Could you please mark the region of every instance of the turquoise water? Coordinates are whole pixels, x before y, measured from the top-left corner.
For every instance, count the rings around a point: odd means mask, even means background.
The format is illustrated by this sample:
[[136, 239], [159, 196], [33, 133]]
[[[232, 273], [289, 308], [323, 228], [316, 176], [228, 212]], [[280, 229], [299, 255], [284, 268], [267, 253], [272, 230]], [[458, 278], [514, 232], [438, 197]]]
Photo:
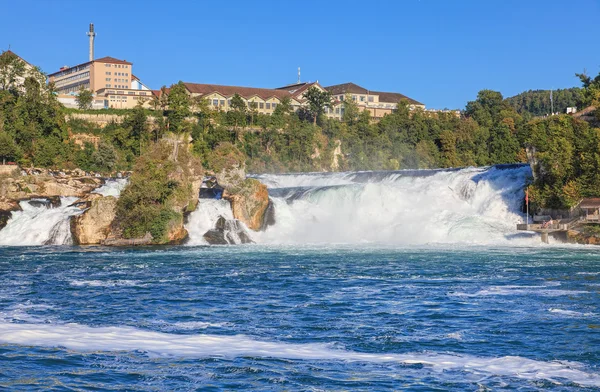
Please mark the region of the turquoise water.
[[232, 247], [192, 247], [121, 249], [62, 247], [0, 248], [0, 389], [10, 391], [33, 390], [293, 390], [536, 391], [600, 390], [600, 253], [593, 247], [563, 248], [527, 247], [514, 248], [452, 247], [393, 248], [345, 247], [272, 247], [255, 245]]

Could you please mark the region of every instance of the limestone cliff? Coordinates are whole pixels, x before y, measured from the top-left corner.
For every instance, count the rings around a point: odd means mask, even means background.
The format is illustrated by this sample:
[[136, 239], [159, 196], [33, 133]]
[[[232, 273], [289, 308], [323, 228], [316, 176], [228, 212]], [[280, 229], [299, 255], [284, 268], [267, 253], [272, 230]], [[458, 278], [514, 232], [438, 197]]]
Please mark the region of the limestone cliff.
[[234, 218], [240, 220], [250, 229], [256, 231], [262, 229], [266, 211], [269, 204], [269, 197], [267, 187], [256, 179], [248, 178], [241, 182], [236, 187], [225, 190], [223, 197], [230, 202]]
[[105, 197], [97, 194], [91, 194], [83, 200], [77, 201], [82, 203], [87, 210], [82, 214], [71, 219], [71, 230], [75, 244], [86, 245], [102, 244], [106, 239], [110, 232], [110, 227], [115, 217], [115, 213], [117, 201], [115, 197], [109, 196]]

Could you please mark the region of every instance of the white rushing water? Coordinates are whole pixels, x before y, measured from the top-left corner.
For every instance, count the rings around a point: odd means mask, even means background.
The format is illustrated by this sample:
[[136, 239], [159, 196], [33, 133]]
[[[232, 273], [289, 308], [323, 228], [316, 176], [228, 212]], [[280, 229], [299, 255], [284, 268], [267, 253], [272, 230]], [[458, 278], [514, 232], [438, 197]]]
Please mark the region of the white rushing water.
[[103, 196], [108, 196], [119, 197], [121, 192], [126, 186], [128, 184], [128, 180], [124, 178], [118, 179], [107, 179], [103, 185], [97, 189], [92, 192], [93, 193], [99, 194]]
[[507, 167], [473, 168], [445, 171], [365, 172], [325, 174], [320, 173], [292, 175], [262, 175], [256, 177], [267, 184], [275, 207], [275, 225], [255, 236], [257, 242], [274, 244], [347, 243], [352, 244], [367, 243], [406, 244], [446, 243], [494, 243], [512, 241], [538, 243], [528, 235], [516, 235], [516, 224], [522, 222], [525, 216], [519, 212], [524, 195], [523, 189], [530, 172], [529, 166], [517, 166]]
[[214, 199], [200, 199], [197, 209], [190, 214], [186, 228], [188, 230], [189, 238], [188, 245], [203, 245], [207, 244], [203, 237], [206, 232], [214, 228], [215, 224], [220, 216], [221, 216], [228, 220], [233, 219], [233, 215], [231, 209], [229, 201], [222, 199], [218, 200]]
[[581, 363], [569, 361], [539, 361], [517, 356], [486, 357], [461, 354], [425, 352], [394, 354], [396, 353], [366, 353], [336, 349], [327, 344], [315, 343], [294, 344], [274, 341], [261, 341], [242, 335], [227, 336], [203, 334], [174, 334], [144, 330], [132, 327], [119, 326], [109, 327], [93, 327], [71, 323], [65, 324], [6, 323], [0, 320], [0, 343], [41, 346], [46, 347], [65, 347], [71, 350], [82, 352], [106, 351], [110, 352], [133, 351], [141, 351], [156, 357], [169, 356], [193, 358], [218, 357], [232, 358], [246, 356], [289, 359], [359, 362], [419, 364], [438, 372], [458, 370], [481, 375], [499, 375], [531, 380], [568, 380], [583, 386], [600, 386], [600, 376], [589, 372]]
[[82, 210], [77, 207], [69, 206], [77, 200], [77, 198], [70, 197], [62, 197], [60, 206], [52, 207], [46, 200], [40, 200], [22, 201], [20, 204], [22, 211], [14, 211], [5, 228], [0, 231], [0, 245], [20, 246], [35, 245], [65, 245], [72, 244], [70, 225], [70, 218], [75, 215], [81, 214]]

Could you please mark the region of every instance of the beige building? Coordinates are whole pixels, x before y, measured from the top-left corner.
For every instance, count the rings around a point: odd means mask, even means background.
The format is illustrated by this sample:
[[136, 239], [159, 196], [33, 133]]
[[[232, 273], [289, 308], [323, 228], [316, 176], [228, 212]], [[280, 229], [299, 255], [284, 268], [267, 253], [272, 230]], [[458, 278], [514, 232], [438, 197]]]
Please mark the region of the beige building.
[[[227, 111], [231, 109], [231, 100], [235, 94], [240, 96], [248, 108], [253, 108], [259, 113], [271, 115], [284, 98], [289, 98], [294, 112], [307, 104], [304, 95], [310, 87], [314, 87], [324, 91], [326, 90], [316, 82], [311, 83], [300, 83], [286, 86], [274, 89], [247, 87], [218, 85], [208, 84], [184, 83], [189, 94], [193, 97], [199, 97], [207, 100], [210, 107], [215, 110]], [[160, 97], [160, 91], [158, 90], [153, 93]]]
[[26, 78], [33, 77], [41, 83], [45, 87], [44, 81], [45, 77], [38, 67], [34, 66], [10, 50], [8, 50], [1, 53], [0, 56], [6, 64], [16, 64], [0, 69], [0, 89], [16, 89], [24, 92], [24, 83]]
[[132, 73], [132, 63], [125, 60], [121, 60], [111, 57], [105, 57], [70, 67], [62, 67], [59, 71], [49, 75], [49, 81], [55, 85], [59, 101], [67, 106], [76, 107], [75, 97], [81, 88], [90, 89], [94, 94], [94, 100], [91, 107], [96, 109], [109, 108], [134, 108], [140, 100], [144, 102], [152, 99], [152, 92], [138, 80]]
[[425, 105], [413, 99], [398, 93], [388, 92], [383, 92], [368, 90], [353, 83], [346, 83], [325, 87], [325, 89], [331, 93], [333, 98], [333, 108], [326, 111], [327, 116], [335, 118], [342, 118], [344, 114], [344, 99], [352, 99], [361, 110], [366, 110], [370, 112], [372, 118], [379, 119], [385, 115], [391, 113], [396, 109], [399, 102], [403, 100], [407, 102], [408, 106], [411, 110], [418, 109], [425, 109]]

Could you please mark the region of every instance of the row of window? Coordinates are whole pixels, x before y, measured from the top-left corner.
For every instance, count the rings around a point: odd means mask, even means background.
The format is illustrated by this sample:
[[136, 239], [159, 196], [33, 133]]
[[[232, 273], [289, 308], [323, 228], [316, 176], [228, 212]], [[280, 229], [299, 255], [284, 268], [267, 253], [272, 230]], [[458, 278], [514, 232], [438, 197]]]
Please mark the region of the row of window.
[[116, 64], [104, 63], [105, 67], [109, 67], [122, 68], [128, 68], [128, 65], [120, 64]]
[[[119, 72], [114, 72], [115, 76], [129, 76], [129, 73]], [[110, 75], [113, 73], [110, 71], [106, 71], [105, 73], [106, 75]]]
[[[265, 109], [267, 110], [276, 109], [277, 103], [252, 102], [251, 102], [248, 103], [249, 106], [255, 104], [256, 106], [254, 107], [261, 109]], [[225, 100], [212, 99], [212, 105], [216, 107], [221, 106], [225, 106]], [[231, 107], [231, 99], [230, 99], [228, 100], [227, 101], [227, 105]]]
[[[368, 102], [374, 102], [374, 98], [373, 96], [369, 96], [365, 97], [366, 96], [362, 95], [358, 97], [358, 98], [360, 102], [365, 102], [368, 98]], [[341, 95], [338, 97], [340, 101], [343, 101], [345, 97], [344, 95]], [[352, 95], [352, 100], [356, 102], [357, 101], [357, 97], [356, 95]]]
[[74, 67], [67, 69], [55, 75], [55, 78], [60, 78], [73, 73], [79, 72], [86, 69], [89, 69], [89, 64], [81, 66], [75, 67]]
[[119, 88], [128, 89], [129, 87], [125, 85], [116, 85], [112, 86], [112, 85], [107, 83], [105, 86], [107, 88], [112, 88], [110, 87]]
[[88, 88], [90, 87], [89, 82], [88, 83], [78, 84], [73, 85], [68, 87], [58, 89], [58, 93], [61, 94], [77, 93], [82, 87], [84, 88]]
[[58, 87], [59, 86], [66, 84], [70, 82], [86, 78], [89, 78], [90, 74], [90, 72], [88, 71], [83, 73], [75, 75], [62, 79], [56, 83]]

